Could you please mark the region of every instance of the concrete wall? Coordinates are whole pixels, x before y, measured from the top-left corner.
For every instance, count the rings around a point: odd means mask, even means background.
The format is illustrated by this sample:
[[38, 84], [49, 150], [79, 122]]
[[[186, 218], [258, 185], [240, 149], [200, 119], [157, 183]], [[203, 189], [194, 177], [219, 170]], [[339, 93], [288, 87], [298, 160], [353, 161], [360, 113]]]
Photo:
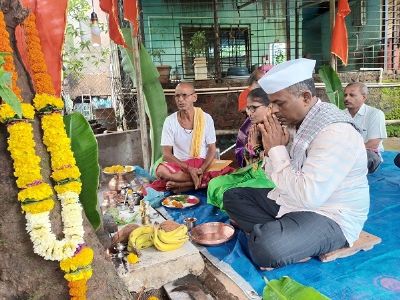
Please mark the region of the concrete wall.
[[[241, 125], [245, 119], [244, 114], [238, 112], [238, 92], [228, 92], [230, 93], [212, 94], [198, 94], [198, 99], [195, 105], [202, 108], [203, 110], [211, 115], [214, 121], [215, 129], [217, 130], [221, 130], [238, 129]], [[177, 109], [173, 96], [167, 96], [166, 99], [168, 107], [168, 112], [169, 114], [178, 110]]]
[[99, 163], [102, 169], [103, 167], [119, 164], [122, 165], [143, 165], [141, 143], [140, 130], [134, 130], [96, 135], [99, 151]]

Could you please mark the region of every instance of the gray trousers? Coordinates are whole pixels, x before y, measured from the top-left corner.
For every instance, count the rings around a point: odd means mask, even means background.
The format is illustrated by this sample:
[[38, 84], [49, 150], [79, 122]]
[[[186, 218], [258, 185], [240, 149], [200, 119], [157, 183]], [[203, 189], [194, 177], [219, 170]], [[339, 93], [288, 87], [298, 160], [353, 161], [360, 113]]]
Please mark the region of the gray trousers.
[[280, 206], [274, 201], [268, 198], [267, 195], [270, 189], [258, 188], [236, 188], [225, 191], [223, 199], [224, 203], [224, 207], [230, 217], [246, 232], [250, 233], [248, 240], [249, 252], [254, 263], [262, 267], [270, 267], [274, 268], [297, 262], [305, 258], [320, 255], [347, 246], [347, 242], [338, 224], [332, 220], [324, 216], [311, 212], [294, 212], [286, 214], [280, 218], [276, 218]]
[[367, 149], [368, 168], [368, 174], [371, 174], [376, 171], [377, 167], [378, 168], [382, 161], [380, 155], [373, 151], [369, 149]]

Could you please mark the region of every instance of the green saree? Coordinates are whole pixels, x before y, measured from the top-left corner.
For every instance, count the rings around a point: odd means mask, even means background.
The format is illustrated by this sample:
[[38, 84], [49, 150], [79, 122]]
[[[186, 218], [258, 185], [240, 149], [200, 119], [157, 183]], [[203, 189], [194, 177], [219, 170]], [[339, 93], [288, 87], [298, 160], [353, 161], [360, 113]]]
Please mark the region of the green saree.
[[264, 188], [274, 188], [275, 186], [271, 179], [267, 178], [265, 173], [261, 166], [263, 161], [260, 161], [239, 169], [232, 173], [214, 178], [209, 182], [207, 192], [207, 203], [218, 207], [223, 211], [223, 195], [225, 191], [229, 189], [241, 187]]

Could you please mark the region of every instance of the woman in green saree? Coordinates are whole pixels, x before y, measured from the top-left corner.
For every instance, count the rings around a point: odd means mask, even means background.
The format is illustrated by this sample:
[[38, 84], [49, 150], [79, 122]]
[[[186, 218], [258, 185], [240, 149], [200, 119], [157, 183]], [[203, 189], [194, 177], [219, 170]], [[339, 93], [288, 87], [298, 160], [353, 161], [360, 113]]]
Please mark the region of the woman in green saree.
[[248, 118], [242, 127], [240, 128], [236, 145], [236, 153], [243, 156], [240, 160], [241, 168], [230, 174], [217, 177], [210, 181], [207, 190], [207, 202], [223, 210], [223, 195], [226, 190], [239, 187], [266, 188], [271, 188], [275, 187], [274, 183], [266, 176], [262, 166], [261, 167], [264, 153], [262, 146], [261, 137], [257, 129], [257, 124], [263, 121], [268, 109], [269, 102], [267, 94], [260, 88], [256, 88], [250, 92], [247, 98], [247, 102], [246, 111]]

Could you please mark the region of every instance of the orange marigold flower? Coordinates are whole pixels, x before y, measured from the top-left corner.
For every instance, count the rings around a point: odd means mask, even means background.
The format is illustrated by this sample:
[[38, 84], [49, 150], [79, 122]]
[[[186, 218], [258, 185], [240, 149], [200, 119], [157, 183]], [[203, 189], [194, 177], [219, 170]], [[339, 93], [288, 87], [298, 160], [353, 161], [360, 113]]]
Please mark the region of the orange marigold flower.
[[34, 14], [30, 14], [25, 20], [23, 24], [27, 45], [28, 55], [28, 59], [31, 70], [33, 73], [32, 79], [37, 93], [46, 93], [51, 95], [55, 94], [54, 86], [51, 78], [48, 72], [46, 63], [42, 49], [39, 36], [38, 31], [36, 27], [36, 19]]

